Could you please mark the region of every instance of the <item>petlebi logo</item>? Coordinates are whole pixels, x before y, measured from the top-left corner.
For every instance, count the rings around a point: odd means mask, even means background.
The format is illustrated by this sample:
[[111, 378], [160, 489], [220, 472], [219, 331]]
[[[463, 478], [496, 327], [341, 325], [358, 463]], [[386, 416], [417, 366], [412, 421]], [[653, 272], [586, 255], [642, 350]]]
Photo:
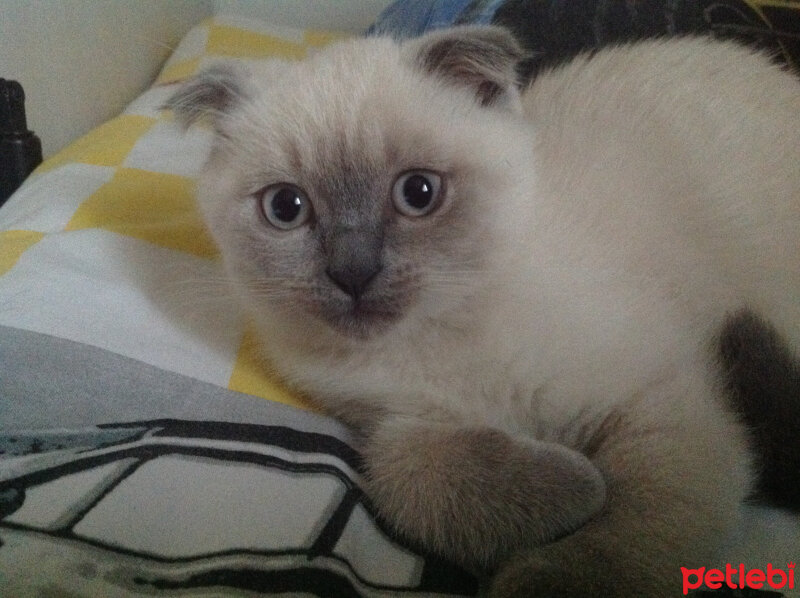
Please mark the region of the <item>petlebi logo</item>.
[[746, 588], [759, 589], [771, 589], [778, 590], [795, 588], [795, 562], [789, 562], [784, 569], [767, 564], [766, 570], [756, 568], [747, 570], [743, 563], [736, 566], [727, 563], [724, 570], [702, 567], [695, 569], [681, 567], [683, 586], [683, 594], [687, 595], [690, 590], [698, 589], [704, 586], [712, 590], [719, 589], [725, 587], [732, 589], [742, 589]]

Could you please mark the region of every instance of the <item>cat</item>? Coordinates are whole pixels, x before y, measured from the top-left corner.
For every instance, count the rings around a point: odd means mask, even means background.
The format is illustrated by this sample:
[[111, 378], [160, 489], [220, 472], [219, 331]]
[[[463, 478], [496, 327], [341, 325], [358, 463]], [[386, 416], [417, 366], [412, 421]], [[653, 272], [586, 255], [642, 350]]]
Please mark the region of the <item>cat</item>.
[[213, 148], [198, 185], [198, 201], [238, 295], [257, 325], [265, 354], [286, 382], [353, 427], [364, 459], [364, 486], [380, 514], [398, 533], [476, 572], [490, 576], [490, 596], [673, 596], [681, 568], [707, 565], [720, 538], [738, 522], [739, 508], [755, 488], [755, 454], [744, 419], [729, 404], [722, 337], [733, 338], [730, 320], [745, 312], [766, 322], [795, 362], [800, 346], [800, 82], [754, 51], [726, 42], [695, 38], [639, 42], [585, 54], [520, 88], [516, 70], [525, 53], [509, 33], [497, 27], [456, 27], [404, 41], [376, 38], [342, 41], [299, 63], [219, 64], [182, 85], [168, 104], [185, 125], [207, 118], [216, 133]]

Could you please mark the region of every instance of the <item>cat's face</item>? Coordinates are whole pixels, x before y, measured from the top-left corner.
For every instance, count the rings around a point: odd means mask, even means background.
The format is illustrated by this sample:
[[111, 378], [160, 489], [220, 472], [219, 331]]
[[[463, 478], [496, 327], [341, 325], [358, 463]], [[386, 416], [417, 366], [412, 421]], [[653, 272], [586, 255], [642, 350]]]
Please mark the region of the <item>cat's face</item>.
[[232, 276], [257, 317], [310, 331], [318, 324], [347, 337], [364, 338], [380, 334], [401, 322], [432, 323], [460, 309], [486, 282], [486, 272], [505, 222], [513, 216], [511, 196], [519, 184], [519, 152], [528, 139], [517, 113], [513, 70], [520, 53], [511, 39], [494, 29], [469, 29], [456, 36], [439, 34], [401, 46], [387, 39], [370, 39], [336, 45], [302, 64], [264, 64], [246, 74], [220, 68], [189, 84], [171, 103], [188, 121], [211, 112], [217, 134], [213, 152], [199, 185], [200, 203]]

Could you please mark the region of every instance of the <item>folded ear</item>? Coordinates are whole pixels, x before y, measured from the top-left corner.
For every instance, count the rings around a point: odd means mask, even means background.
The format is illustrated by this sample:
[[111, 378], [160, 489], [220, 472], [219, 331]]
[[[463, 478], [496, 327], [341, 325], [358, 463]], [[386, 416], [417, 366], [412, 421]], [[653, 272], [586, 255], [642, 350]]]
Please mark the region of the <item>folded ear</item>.
[[439, 76], [455, 84], [470, 88], [482, 105], [490, 105], [517, 97], [519, 89], [518, 64], [526, 57], [526, 52], [506, 29], [494, 26], [464, 26], [433, 32], [409, 43], [417, 64], [426, 71]]
[[245, 92], [246, 74], [238, 68], [230, 64], [218, 64], [202, 71], [185, 82], [181, 84], [177, 92], [165, 103], [164, 108], [169, 108], [173, 110], [179, 122], [187, 127], [202, 119], [208, 119], [218, 131], [220, 117], [228, 113], [243, 99]]

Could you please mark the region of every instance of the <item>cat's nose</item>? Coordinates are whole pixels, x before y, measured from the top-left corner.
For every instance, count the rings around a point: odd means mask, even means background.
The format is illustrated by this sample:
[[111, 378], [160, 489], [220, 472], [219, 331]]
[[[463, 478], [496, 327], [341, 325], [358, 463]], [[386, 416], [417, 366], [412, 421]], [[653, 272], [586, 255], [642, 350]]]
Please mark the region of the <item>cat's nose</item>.
[[350, 263], [339, 266], [331, 266], [325, 271], [336, 286], [356, 300], [363, 294], [369, 284], [381, 270], [381, 265], [378, 263]]
[[328, 276], [335, 285], [355, 300], [359, 299], [364, 293], [371, 282], [382, 269], [382, 262], [381, 258], [383, 240], [381, 235], [368, 229], [351, 226], [341, 226], [334, 229], [327, 239], [328, 266], [326, 272]]

